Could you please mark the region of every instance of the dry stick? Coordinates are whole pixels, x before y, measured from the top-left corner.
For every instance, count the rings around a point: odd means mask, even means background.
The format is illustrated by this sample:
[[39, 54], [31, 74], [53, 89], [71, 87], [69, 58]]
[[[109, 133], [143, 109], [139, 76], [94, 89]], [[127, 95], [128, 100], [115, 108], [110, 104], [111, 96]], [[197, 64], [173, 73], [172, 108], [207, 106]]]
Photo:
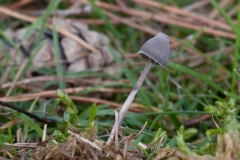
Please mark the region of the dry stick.
[[76, 140], [73, 140], [71, 145], [69, 147], [71, 146], [73, 149], [72, 150], [72, 154], [71, 155], [73, 158], [76, 152], [77, 147]]
[[205, 115], [195, 116], [186, 120], [182, 119], [184, 120], [181, 120], [181, 124], [182, 124], [187, 127], [193, 126], [197, 126], [199, 123], [199, 126], [201, 122], [206, 121], [206, 120], [211, 118], [212, 115], [208, 114]]
[[[141, 11], [133, 9], [126, 8], [122, 9], [119, 7], [115, 5], [107, 4], [109, 3], [99, 2], [99, 1], [95, 3], [98, 5], [98, 6], [108, 10], [119, 11], [129, 15], [141, 17], [141, 18], [146, 20], [151, 19], [155, 20], [156, 21], [174, 25], [190, 29], [195, 30], [200, 30], [204, 27], [193, 24], [184, 22], [171, 19], [164, 17], [159, 17], [159, 15], [157, 14], [153, 15], [153, 14], [146, 11]], [[217, 36], [226, 37], [226, 38], [235, 39], [236, 37], [236, 35], [235, 34], [222, 31], [206, 27], [205, 26], [203, 32], [206, 33]]]
[[10, 63], [9, 61], [9, 66], [7, 66], [7, 68], [5, 70], [4, 74], [1, 79], [0, 84], [0, 90], [2, 87], [2, 85], [6, 79], [8, 75], [14, 61], [18, 51], [18, 48], [16, 48], [14, 52], [11, 56]]
[[[71, 83], [77, 83], [93, 85], [104, 84], [117, 83], [121, 84], [128, 83], [125, 81], [112, 81], [96, 82], [96, 80], [84, 79], [78, 80], [80, 79], [71, 78], [67, 77], [51, 76], [36, 76], [38, 77], [33, 77], [24, 79], [20, 81], [16, 82], [16, 85], [20, 85], [32, 83], [37, 82], [51, 81], [54, 80], [63, 81]], [[2, 84], [2, 88], [7, 88], [11, 86], [12, 84], [12, 82], [8, 82], [10, 83], [6, 83]], [[123, 89], [122, 92], [127, 92], [128, 89]], [[117, 90], [116, 92], [118, 92]], [[120, 93], [120, 90], [119, 91]]]
[[[152, 35], [156, 35], [159, 31], [156, 30], [148, 26], [143, 26], [135, 23], [127, 19], [123, 18], [120, 17], [112, 13], [105, 10], [104, 9], [104, 13], [111, 18], [118, 21], [123, 24], [125, 24], [139, 30], [147, 33]], [[171, 43], [170, 46], [171, 47], [173, 48], [182, 45], [181, 43], [177, 41], [173, 38], [169, 37], [171, 38], [169, 38]], [[186, 50], [190, 53], [195, 53], [195, 51], [189, 48], [186, 48]], [[137, 56], [136, 54], [135, 56]]]
[[[142, 128], [136, 136], [133, 136], [133, 134], [131, 134], [127, 137], [125, 139], [124, 143], [125, 143], [123, 151], [123, 156], [126, 157], [127, 153], [128, 143], [129, 143], [131, 139], [137, 138], [144, 130], [147, 124], [147, 122], [145, 122], [144, 126]], [[123, 138], [122, 142], [124, 140]]]
[[16, 124], [18, 124], [23, 121], [22, 119], [18, 118], [15, 119], [10, 121], [6, 123], [0, 127], [1, 130], [7, 129], [7, 128], [12, 126]]
[[[90, 19], [87, 18], [83, 19], [85, 18], [78, 19], [80, 18], [74, 19], [76, 18], [70, 18], [71, 21], [76, 22], [77, 22], [89, 25], [103, 25], [107, 22], [105, 20], [101, 19], [92, 19], [88, 18]], [[110, 22], [115, 25], [117, 25], [120, 23], [114, 19], [111, 19]]]
[[[119, 113], [118, 128], [119, 130], [119, 127], [121, 124], [131, 104], [135, 97], [135, 96], [143, 82], [147, 75], [153, 63], [154, 62], [150, 59], [146, 65], [136, 84], [134, 88], [133, 89], [125, 102], [122, 107]], [[114, 132], [116, 129], [116, 125], [114, 125], [114, 126], [111, 133], [109, 138], [106, 144], [106, 145], [110, 145], [112, 142], [114, 135], [115, 135]]]
[[118, 6], [122, 7], [120, 8], [125, 8], [126, 6], [126, 4], [121, 0], [115, 0]]
[[[36, 76], [38, 77], [33, 77], [24, 79], [20, 81], [16, 82], [16, 85], [20, 85], [32, 83], [37, 82], [51, 81], [56, 80], [60, 81], [64, 81], [72, 83], [76, 83], [78, 81], [72, 78], [61, 77], [55, 76]], [[7, 88], [11, 86], [13, 84], [10, 82], [8, 83], [2, 84], [2, 88]]]
[[[50, 81], [55, 80], [68, 82], [69, 83], [88, 85], [93, 85], [106, 84], [124, 84], [128, 83], [128, 80], [125, 79], [121, 80], [114, 82], [116, 81], [107, 80], [103, 82], [102, 81], [96, 82], [96, 80], [84, 79], [79, 80], [79, 79], [65, 77], [53, 76], [36, 76], [38, 77], [33, 77], [24, 79], [15, 83], [17, 84], [15, 85], [23, 87], [26, 84], [39, 82]], [[96, 90], [96, 92], [100, 92], [115, 93], [129, 93], [130, 89], [128, 88], [116, 89], [118, 88], [100, 88]], [[66, 91], [70, 93], [73, 93], [79, 91], [79, 92], [89, 88], [83, 87], [77, 87], [75, 88], [67, 88]], [[2, 85], [2, 88], [7, 88], [11, 86], [13, 82], [9, 82]], [[144, 63], [134, 63], [137, 65], [141, 65]], [[123, 63], [122, 65], [128, 65], [124, 63]], [[50, 91], [48, 90], [49, 91], [44, 91], [46, 92]], [[56, 90], [51, 90], [54, 91]], [[41, 90], [40, 92], [42, 92]]]
[[[19, 102], [32, 100], [38, 97], [43, 97], [50, 98], [57, 97], [57, 96], [56, 92], [55, 94], [49, 94], [47, 95], [41, 94], [41, 96], [37, 96], [37, 94], [33, 95], [34, 94], [29, 94], [13, 96], [9, 97], [2, 97], [1, 96], [0, 101], [7, 102]], [[84, 97], [76, 96], [70, 96], [71, 99], [75, 101], [90, 103], [102, 104], [106, 104], [110, 106], [108, 107], [115, 108], [120, 108], [122, 105], [118, 103], [106, 100], [95, 98]], [[140, 108], [131, 108], [130, 110], [134, 112], [144, 112], [144, 110]]]
[[[233, 0], [222, 0], [219, 4], [220, 7], [224, 9], [233, 2], [231, 1]], [[215, 8], [214, 8], [209, 15], [210, 18], [214, 19], [215, 18], [219, 15], [219, 11]]]
[[14, 79], [12, 84], [8, 90], [5, 96], [9, 96], [14, 88], [17, 81], [21, 75], [28, 62], [28, 58], [25, 58], [16, 75]]
[[[57, 91], [55, 90], [48, 90], [50, 91], [45, 91], [37, 93], [33, 93], [27, 94], [17, 95], [16, 98], [18, 95], [19, 99], [21, 97], [35, 97], [33, 98], [39, 97], [55, 95], [57, 94]], [[96, 90], [96, 91], [104, 93], [127, 93], [131, 90], [127, 89], [123, 89], [107, 88], [100, 88]], [[81, 92], [89, 89], [93, 87], [77, 87], [75, 88], [68, 88], [63, 90], [63, 92], [68, 93], [66, 94], [71, 94]], [[4, 99], [4, 97], [0, 98], [0, 99]]]
[[127, 152], [129, 143], [131, 136], [131, 135], [127, 137], [125, 142], [124, 143], [123, 155], [123, 159], [127, 159]]
[[[92, 156], [93, 160], [99, 160], [98, 155], [99, 154], [91, 149], [88, 149], [88, 153], [89, 151], [91, 156]], [[75, 146], [75, 148], [76, 148], [76, 147]], [[80, 159], [80, 158], [79, 157], [79, 159]], [[89, 157], [89, 159], [90, 159], [90, 158]]]
[[231, 17], [237, 13], [239, 9], [239, 5], [236, 5], [235, 7], [228, 12], [228, 15]]
[[118, 116], [119, 118], [118, 113], [115, 109], [115, 123], [116, 127], [115, 130], [116, 128], [115, 133], [115, 150], [117, 151], [119, 149], [118, 144], [118, 125], [119, 123]]
[[[60, 33], [65, 36], [73, 40], [81, 46], [85, 47], [85, 48], [90, 50], [91, 51], [95, 53], [100, 53], [97, 49], [93, 47], [77, 36], [67, 30], [60, 28], [57, 26], [56, 25], [56, 29], [58, 33]], [[29, 22], [33, 23], [38, 19], [35, 17], [29, 16], [12, 10], [5, 7], [0, 6], [0, 12], [4, 13], [5, 14], [13, 17], [16, 18]], [[49, 29], [53, 29], [53, 25], [46, 23], [46, 27]]]
[[183, 10], [188, 11], [188, 12], [193, 10], [204, 6], [210, 3], [210, 1], [208, 0], [203, 0], [201, 1], [197, 1], [193, 3], [182, 8]]
[[143, 132], [147, 125], [147, 120], [144, 125], [137, 135], [135, 136], [137, 139], [138, 135], [139, 137], [142, 132]]
[[17, 131], [16, 135], [18, 136], [16, 136], [17, 142], [18, 143], [23, 143], [22, 130], [20, 127]]
[[42, 138], [42, 142], [44, 142], [46, 139], [47, 128], [47, 124], [44, 124], [44, 126]]
[[106, 14], [106, 15], [112, 19], [116, 20], [123, 24], [125, 24], [132, 27], [145, 32], [152, 35], [156, 35], [159, 31], [156, 30], [151, 28], [151, 27], [146, 26], [142, 26], [133, 22], [134, 21], [131, 21], [128, 19], [120, 17], [112, 13], [105, 10], [102, 11]]
[[11, 9], [15, 9], [23, 6], [27, 4], [28, 4], [34, 0], [21, 0], [19, 1], [18, 1], [14, 3], [10, 6], [8, 7]]
[[[14, 9], [19, 8], [33, 1], [34, 0], [21, 0], [23, 1], [18, 1], [14, 3], [7, 7], [11, 8], [9, 9]], [[0, 16], [1, 18], [4, 17], [0, 12]]]
[[131, 0], [140, 4], [146, 5], [157, 8], [161, 8], [171, 13], [174, 13], [179, 15], [184, 16], [191, 18], [192, 18], [198, 21], [203, 22], [212, 26], [219, 28], [219, 27], [228, 31], [232, 31], [231, 27], [228, 25], [218, 21], [212, 19], [204, 16], [202, 16], [193, 12], [189, 12], [172, 6], [166, 5], [164, 5], [158, 2], [150, 0], [146, 1], [138, 0]]
[[5, 145], [14, 147], [27, 148], [37, 148], [37, 146], [38, 148], [37, 143], [16, 143], [12, 144], [8, 143], [4, 143]]
[[0, 105], [7, 107], [22, 113], [40, 122], [47, 124], [56, 124], [56, 121], [54, 120], [43, 118], [41, 118], [37, 116], [36, 115], [24, 110], [25, 109], [22, 109], [20, 108], [5, 102], [0, 101]]
[[[26, 101], [34, 99], [38, 97], [44, 97], [48, 98], [53, 97], [57, 97], [57, 93], [55, 90], [55, 93], [47, 94], [41, 94], [43, 93], [37, 94], [38, 93], [26, 94], [20, 95], [8, 97], [2, 97], [1, 96], [0, 101], [7, 102], [19, 102]], [[83, 97], [75, 96], [71, 96], [72, 99], [77, 101], [81, 101], [91, 103], [103, 104], [108, 104], [111, 106], [109, 107], [117, 108], [121, 107], [121, 104], [105, 100], [94, 98]]]
[[220, 127], [215, 120], [214, 115], [211, 115], [212, 118], [216, 126], [216, 128], [220, 128]]
[[68, 133], [74, 136], [79, 139], [79, 140], [85, 142], [83, 143], [88, 144], [94, 148], [100, 151], [102, 151], [102, 149], [98, 146], [89, 140], [85, 138], [84, 138], [77, 134], [69, 130], [68, 129]]
[[[64, 17], [74, 15], [79, 15], [83, 13], [84, 11], [83, 9], [79, 8], [76, 6], [73, 8], [71, 8], [71, 7], [67, 9], [63, 10], [58, 10], [54, 12], [55, 15], [59, 17]], [[27, 10], [28, 11], [24, 10], [19, 10], [19, 12], [30, 15], [37, 16], [44, 14], [46, 11], [46, 9], [41, 9], [39, 10], [29, 10], [31, 11]]]

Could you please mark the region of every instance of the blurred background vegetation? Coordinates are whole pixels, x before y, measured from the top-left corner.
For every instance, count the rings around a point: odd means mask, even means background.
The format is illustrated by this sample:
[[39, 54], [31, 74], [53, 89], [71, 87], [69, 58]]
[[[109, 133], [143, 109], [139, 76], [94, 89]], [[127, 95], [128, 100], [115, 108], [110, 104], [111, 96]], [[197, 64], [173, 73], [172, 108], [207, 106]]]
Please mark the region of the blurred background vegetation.
[[[56, 0], [52, 1], [44, 0], [1, 0], [0, 13], [0, 96], [0, 101], [9, 103], [39, 117], [50, 121], [47, 128], [47, 135], [59, 136], [60, 132], [66, 135], [58, 138], [63, 141], [67, 139], [67, 129], [74, 127], [79, 131], [88, 133], [93, 130], [97, 133], [90, 133], [92, 139], [107, 140], [110, 131], [114, 123], [114, 110], [121, 107], [131, 90], [145, 65], [136, 54], [144, 43], [159, 32], [163, 32], [169, 36], [171, 53], [169, 61], [166, 67], [153, 66], [144, 83], [137, 95], [122, 125], [124, 127], [122, 135], [127, 135], [133, 132], [138, 133], [147, 121], [147, 125], [141, 136], [137, 137], [136, 142], [150, 143], [159, 129], [166, 131], [167, 138], [163, 145], [173, 147], [177, 146], [175, 137], [180, 127], [195, 128], [194, 132], [185, 140], [190, 143], [190, 147], [195, 148], [201, 146], [210, 141], [217, 141], [214, 138], [210, 140], [206, 138], [205, 131], [224, 125], [220, 118], [204, 110], [204, 106], [215, 105], [216, 101], [226, 102], [231, 98], [236, 99], [236, 106], [239, 107], [239, 79], [240, 21], [239, 0], [187, 0], [183, 1], [171, 0], [122, 0], [107, 0], [103, 1], [85, 0]], [[0, 145], [6, 149], [6, 143], [40, 142], [43, 132], [43, 126], [46, 122], [13, 110], [1, 104], [0, 130], [1, 134]], [[57, 93], [57, 89], [64, 91], [69, 97]]]

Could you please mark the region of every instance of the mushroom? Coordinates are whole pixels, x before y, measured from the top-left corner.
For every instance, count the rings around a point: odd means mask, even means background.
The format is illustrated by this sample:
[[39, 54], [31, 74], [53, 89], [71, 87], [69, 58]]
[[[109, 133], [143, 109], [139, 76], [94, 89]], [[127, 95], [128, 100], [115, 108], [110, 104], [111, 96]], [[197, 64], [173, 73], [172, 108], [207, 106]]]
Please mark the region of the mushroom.
[[135, 96], [143, 82], [147, 75], [150, 69], [153, 64], [158, 65], [165, 67], [168, 61], [170, 53], [169, 46], [169, 40], [168, 36], [160, 32], [154, 37], [150, 39], [143, 45], [138, 53], [139, 58], [143, 60], [147, 63], [145, 67], [136, 84], [126, 100], [121, 109], [118, 116], [118, 121], [114, 126], [111, 132], [111, 134], [107, 142], [107, 146], [111, 144], [114, 138], [116, 127], [118, 127], [117, 130], [118, 130]]

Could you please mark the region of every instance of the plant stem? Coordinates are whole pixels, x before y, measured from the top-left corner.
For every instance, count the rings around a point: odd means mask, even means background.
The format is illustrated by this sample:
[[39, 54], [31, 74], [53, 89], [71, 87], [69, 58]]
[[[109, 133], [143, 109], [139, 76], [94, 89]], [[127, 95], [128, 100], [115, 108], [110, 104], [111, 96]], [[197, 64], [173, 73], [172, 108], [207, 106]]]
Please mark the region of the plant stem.
[[[119, 117], [118, 122], [119, 122], [117, 126], [118, 126], [118, 130], [119, 129], [122, 122], [131, 104], [134, 99], [136, 94], [141, 86], [147, 75], [153, 63], [151, 62], [153, 62], [150, 58], [149, 60], [145, 67], [136, 84], [131, 92], [125, 102], [121, 108], [120, 112], [119, 113]], [[114, 125], [109, 138], [107, 142], [107, 145], [111, 145], [112, 142], [114, 138], [116, 127], [116, 124]]]

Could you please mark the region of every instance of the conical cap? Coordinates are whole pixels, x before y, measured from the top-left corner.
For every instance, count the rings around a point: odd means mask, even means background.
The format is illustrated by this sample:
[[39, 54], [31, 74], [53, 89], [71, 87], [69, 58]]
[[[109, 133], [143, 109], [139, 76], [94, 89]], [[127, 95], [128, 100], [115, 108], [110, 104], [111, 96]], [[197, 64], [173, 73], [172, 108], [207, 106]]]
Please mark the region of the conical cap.
[[170, 53], [169, 44], [169, 40], [168, 36], [160, 32], [154, 37], [150, 39], [143, 45], [138, 53], [139, 58], [147, 62], [148, 62], [149, 59], [152, 59], [154, 64], [159, 65], [160, 65], [163, 67], [165, 67], [168, 61]]

